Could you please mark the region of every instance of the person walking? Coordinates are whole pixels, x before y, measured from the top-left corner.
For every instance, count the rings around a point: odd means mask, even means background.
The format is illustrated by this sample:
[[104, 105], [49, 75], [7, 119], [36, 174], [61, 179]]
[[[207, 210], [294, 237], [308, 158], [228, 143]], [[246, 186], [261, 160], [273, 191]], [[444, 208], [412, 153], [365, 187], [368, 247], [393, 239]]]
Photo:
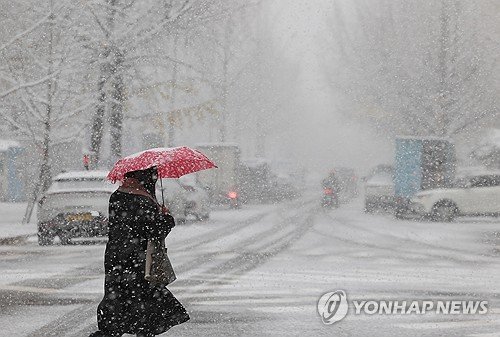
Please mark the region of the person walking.
[[165, 332], [174, 326], [189, 321], [189, 315], [183, 306], [164, 285], [147, 281], [145, 277], [145, 265], [148, 240], [164, 240], [175, 225], [174, 218], [156, 202], [155, 187], [158, 176], [156, 166], [148, 169], [133, 171], [126, 173], [122, 185], [111, 195], [109, 203], [109, 236], [104, 257], [105, 275], [104, 296], [97, 309], [98, 330], [89, 337], [119, 337], [126, 333], [142, 337], [154, 336]]

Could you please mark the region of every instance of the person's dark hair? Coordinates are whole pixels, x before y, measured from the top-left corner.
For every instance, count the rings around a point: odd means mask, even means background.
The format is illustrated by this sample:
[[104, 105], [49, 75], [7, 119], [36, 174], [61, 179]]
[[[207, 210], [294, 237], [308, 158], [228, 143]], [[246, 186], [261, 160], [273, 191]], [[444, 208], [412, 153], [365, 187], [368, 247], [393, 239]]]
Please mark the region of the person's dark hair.
[[157, 167], [153, 167], [143, 170], [139, 170], [127, 172], [125, 175], [126, 178], [132, 178], [138, 180], [151, 195], [156, 199], [155, 186], [158, 178]]

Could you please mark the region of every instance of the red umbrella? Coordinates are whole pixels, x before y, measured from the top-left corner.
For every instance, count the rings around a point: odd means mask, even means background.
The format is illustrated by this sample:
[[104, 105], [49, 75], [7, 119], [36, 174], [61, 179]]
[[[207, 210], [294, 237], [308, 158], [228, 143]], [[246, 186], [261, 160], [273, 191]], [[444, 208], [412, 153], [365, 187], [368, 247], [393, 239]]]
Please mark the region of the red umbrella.
[[107, 177], [110, 181], [114, 182], [123, 180], [125, 173], [132, 171], [146, 169], [157, 166], [159, 178], [178, 178], [187, 174], [203, 170], [218, 167], [204, 155], [200, 151], [183, 146], [184, 147], [166, 148], [156, 148], [143, 151], [123, 158], [117, 161]]

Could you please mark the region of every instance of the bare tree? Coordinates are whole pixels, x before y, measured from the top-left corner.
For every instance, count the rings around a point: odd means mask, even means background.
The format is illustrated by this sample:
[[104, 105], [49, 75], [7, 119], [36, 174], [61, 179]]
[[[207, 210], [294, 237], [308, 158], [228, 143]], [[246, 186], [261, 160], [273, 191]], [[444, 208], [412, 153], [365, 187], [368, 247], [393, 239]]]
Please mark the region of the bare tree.
[[3, 100], [3, 112], [0, 118], [8, 124], [18, 136], [26, 140], [29, 146], [38, 150], [40, 164], [34, 189], [26, 216], [29, 218], [33, 204], [38, 194], [43, 192], [49, 187], [51, 180], [51, 149], [57, 144], [77, 139], [82, 129], [77, 121], [82, 121], [82, 113], [92, 104], [86, 99], [81, 85], [83, 73], [80, 66], [82, 54], [76, 51], [76, 44], [71, 35], [75, 9], [70, 2], [57, 2], [51, 1], [45, 6], [35, 3], [26, 3], [38, 24], [29, 28], [19, 27], [20, 33], [15, 33], [15, 43], [9, 43], [1, 52], [2, 63], [5, 65], [0, 74], [7, 88]]
[[172, 65], [178, 66], [183, 63], [178, 61], [175, 54], [176, 46], [171, 43], [173, 37], [215, 19], [227, 10], [223, 2], [215, 1], [178, 0], [166, 1], [153, 1], [95, 0], [86, 3], [87, 14], [92, 18], [95, 28], [81, 32], [82, 39], [87, 41], [87, 47], [93, 50], [96, 56], [91, 60], [92, 64], [99, 66], [97, 105], [92, 124], [91, 139], [91, 148], [94, 158], [94, 162], [98, 162], [104, 130], [106, 111], [109, 119], [111, 140], [111, 154], [114, 158], [121, 156], [122, 146], [122, 133], [124, 114], [124, 106], [130, 93], [140, 87], [148, 87], [159, 80], [151, 74], [151, 68], [155, 67], [156, 75], [172, 76]]
[[[235, 1], [231, 11], [227, 11], [221, 19], [197, 32], [196, 41], [206, 52], [198, 53], [196, 62], [199, 66], [198, 71], [201, 76], [200, 80], [208, 86], [216, 103], [216, 113], [212, 118], [210, 129], [211, 138], [223, 142], [227, 141], [229, 135], [228, 128], [235, 119], [241, 117], [241, 112], [237, 111], [242, 102], [241, 92], [246, 90], [241, 87], [246, 74], [252, 72], [255, 62], [255, 52], [260, 36], [257, 35], [256, 22], [262, 10], [259, 2]], [[247, 82], [246, 91], [251, 83]]]
[[383, 130], [395, 134], [451, 136], [477, 127], [496, 114], [496, 95], [492, 84], [495, 62], [488, 50], [491, 44], [486, 38], [487, 28], [482, 21], [485, 9], [480, 2], [453, 0], [425, 3], [400, 0], [375, 2], [356, 0], [351, 7], [336, 1], [332, 18], [332, 34], [335, 42], [331, 62], [337, 65], [330, 67], [329, 80], [336, 92], [340, 92], [344, 111], [371, 120], [374, 125]]

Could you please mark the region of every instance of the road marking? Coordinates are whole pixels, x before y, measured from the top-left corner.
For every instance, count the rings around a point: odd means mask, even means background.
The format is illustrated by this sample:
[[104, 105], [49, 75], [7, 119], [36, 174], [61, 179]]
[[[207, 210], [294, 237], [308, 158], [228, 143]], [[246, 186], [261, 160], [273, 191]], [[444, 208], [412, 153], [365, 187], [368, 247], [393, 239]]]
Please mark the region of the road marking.
[[47, 294], [52, 294], [60, 292], [60, 289], [48, 288], [31, 287], [27, 286], [8, 285], [4, 285], [2, 286], [1, 286], [0, 290], [4, 290], [20, 292], [40, 293]]

